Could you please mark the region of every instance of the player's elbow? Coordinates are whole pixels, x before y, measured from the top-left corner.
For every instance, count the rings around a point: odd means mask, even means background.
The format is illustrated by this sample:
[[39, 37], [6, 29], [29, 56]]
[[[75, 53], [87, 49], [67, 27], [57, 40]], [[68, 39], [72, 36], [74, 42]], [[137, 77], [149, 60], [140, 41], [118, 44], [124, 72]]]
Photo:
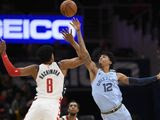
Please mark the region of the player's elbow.
[[16, 75], [14, 73], [8, 72], [9, 76], [12, 77], [16, 77]]
[[16, 70], [8, 70], [8, 72], [9, 76], [14, 77], [20, 76], [20, 70], [18, 69], [14, 69]]

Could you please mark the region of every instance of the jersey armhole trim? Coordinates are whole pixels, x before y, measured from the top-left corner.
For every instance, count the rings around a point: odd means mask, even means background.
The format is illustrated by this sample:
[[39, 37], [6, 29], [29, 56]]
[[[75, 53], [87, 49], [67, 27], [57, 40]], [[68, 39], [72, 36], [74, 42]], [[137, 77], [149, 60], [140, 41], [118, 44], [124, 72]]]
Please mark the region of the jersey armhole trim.
[[37, 80], [38, 75], [40, 67], [40, 65], [35, 66], [37, 67], [37, 75], [35, 81]]

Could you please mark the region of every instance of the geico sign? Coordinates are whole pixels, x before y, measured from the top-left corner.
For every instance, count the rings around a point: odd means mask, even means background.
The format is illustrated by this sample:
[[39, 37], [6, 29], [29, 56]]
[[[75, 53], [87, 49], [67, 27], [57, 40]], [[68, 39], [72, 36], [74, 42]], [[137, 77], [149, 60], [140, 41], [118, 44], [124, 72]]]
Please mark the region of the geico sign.
[[40, 39], [52, 39], [50, 38], [59, 39], [63, 39], [60, 29], [60, 27], [69, 27], [67, 28], [72, 29], [72, 33], [74, 37], [76, 36], [76, 32], [70, 24], [71, 20], [56, 20], [52, 21], [47, 19], [36, 19], [32, 20], [28, 19], [2, 19], [4, 20], [0, 20], [0, 37], [3, 37], [5, 39]]

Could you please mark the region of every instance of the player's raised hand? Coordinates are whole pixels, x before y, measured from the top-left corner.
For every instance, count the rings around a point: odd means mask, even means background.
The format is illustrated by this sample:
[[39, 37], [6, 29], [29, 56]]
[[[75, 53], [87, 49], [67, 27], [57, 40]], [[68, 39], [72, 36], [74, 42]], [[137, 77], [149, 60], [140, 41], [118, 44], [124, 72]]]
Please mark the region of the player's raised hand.
[[4, 53], [6, 50], [6, 45], [5, 41], [1, 39], [0, 44], [0, 54]]
[[75, 31], [79, 31], [81, 26], [81, 25], [78, 19], [77, 18], [73, 18], [71, 23], [70, 24], [77, 30]]
[[63, 29], [61, 33], [63, 34], [63, 38], [67, 41], [71, 43], [75, 42], [72, 34], [72, 28], [69, 33], [69, 30], [65, 29]]

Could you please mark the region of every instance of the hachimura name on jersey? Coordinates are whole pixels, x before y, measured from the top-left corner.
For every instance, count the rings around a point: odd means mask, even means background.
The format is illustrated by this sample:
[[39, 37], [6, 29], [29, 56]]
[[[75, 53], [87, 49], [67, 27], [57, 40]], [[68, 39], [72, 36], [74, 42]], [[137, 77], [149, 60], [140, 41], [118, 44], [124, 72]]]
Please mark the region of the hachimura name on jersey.
[[56, 62], [54, 62], [50, 65], [47, 65], [43, 64], [39, 65], [39, 70], [37, 76], [36, 83], [37, 81], [37, 86], [36, 90], [37, 92], [36, 96], [39, 98], [49, 98], [60, 99], [62, 96], [64, 80], [64, 76], [62, 72]]
[[39, 77], [40, 78], [42, 79], [46, 76], [50, 74], [53, 74], [57, 76], [61, 73], [59, 71], [54, 69], [49, 69], [51, 70], [47, 70], [40, 74]]

